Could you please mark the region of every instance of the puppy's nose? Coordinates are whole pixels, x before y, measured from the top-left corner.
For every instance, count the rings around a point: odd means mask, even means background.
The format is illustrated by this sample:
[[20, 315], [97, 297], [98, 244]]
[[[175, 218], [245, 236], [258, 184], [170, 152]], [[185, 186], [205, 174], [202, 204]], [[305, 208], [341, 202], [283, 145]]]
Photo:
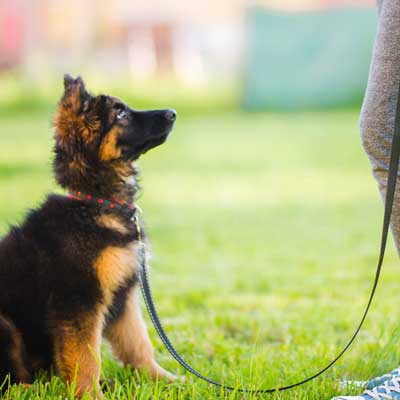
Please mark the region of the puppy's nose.
[[165, 112], [165, 117], [168, 121], [172, 122], [175, 121], [176, 117], [177, 114], [175, 110], [171, 109]]

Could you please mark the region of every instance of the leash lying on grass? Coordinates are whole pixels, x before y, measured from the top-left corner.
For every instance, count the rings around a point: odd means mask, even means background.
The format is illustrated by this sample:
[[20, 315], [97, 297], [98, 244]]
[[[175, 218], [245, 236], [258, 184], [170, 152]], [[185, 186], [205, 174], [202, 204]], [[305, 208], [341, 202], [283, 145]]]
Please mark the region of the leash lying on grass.
[[391, 155], [388, 176], [386, 197], [379, 256], [374, 280], [370, 296], [360, 322], [355, 331], [341, 352], [326, 366], [317, 372], [301, 381], [274, 388], [264, 389], [258, 389], [236, 388], [217, 382], [205, 376], [196, 370], [187, 363], [173, 346], [163, 327], [154, 304], [150, 288], [146, 258], [145, 245], [141, 239], [141, 235], [139, 221], [139, 209], [134, 214], [133, 219], [136, 224], [140, 245], [139, 253], [140, 257], [140, 283], [143, 296], [149, 315], [160, 338], [167, 349], [179, 364], [189, 372], [212, 385], [231, 391], [243, 392], [257, 394], [270, 393], [287, 390], [304, 384], [320, 376], [334, 365], [350, 347], [358, 335], [366, 319], [376, 291], [381, 271], [385, 253], [394, 197], [399, 164], [400, 150], [400, 86], [399, 88], [395, 119], [395, 125], [391, 148]]

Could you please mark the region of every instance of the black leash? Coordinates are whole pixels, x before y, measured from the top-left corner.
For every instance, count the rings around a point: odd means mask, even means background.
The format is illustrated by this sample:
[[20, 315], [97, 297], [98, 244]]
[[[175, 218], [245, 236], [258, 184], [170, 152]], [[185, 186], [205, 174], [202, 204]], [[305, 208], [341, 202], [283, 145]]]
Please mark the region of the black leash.
[[[275, 388], [267, 389], [257, 389], [235, 388], [215, 381], [203, 375], [192, 367], [182, 358], [169, 339], [163, 327], [155, 307], [150, 288], [148, 274], [144, 244], [140, 248], [141, 265], [140, 274], [140, 283], [145, 303], [151, 319], [158, 334], [165, 346], [178, 363], [185, 369], [194, 375], [210, 384], [230, 391], [234, 391], [250, 393], [270, 393], [278, 391], [282, 391], [302, 385], [320, 376], [334, 365], [350, 347], [356, 338], [364, 323], [368, 313], [374, 297], [378, 283], [384, 258], [394, 198], [400, 153], [400, 87], [396, 110], [394, 135], [392, 140], [390, 164], [388, 174], [386, 198], [379, 257], [374, 281], [371, 293], [366, 307], [360, 322], [351, 338], [341, 352], [325, 367], [309, 377], [299, 382]], [[138, 213], [135, 218], [140, 240], [140, 231], [138, 219]]]

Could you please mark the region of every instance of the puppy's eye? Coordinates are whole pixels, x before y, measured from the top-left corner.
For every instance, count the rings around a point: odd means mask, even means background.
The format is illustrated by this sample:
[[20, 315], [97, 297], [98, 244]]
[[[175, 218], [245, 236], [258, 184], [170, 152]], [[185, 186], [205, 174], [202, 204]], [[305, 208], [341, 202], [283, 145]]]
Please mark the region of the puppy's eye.
[[117, 117], [115, 117], [119, 120], [125, 119], [127, 116], [127, 112], [124, 110], [119, 110], [117, 114]]

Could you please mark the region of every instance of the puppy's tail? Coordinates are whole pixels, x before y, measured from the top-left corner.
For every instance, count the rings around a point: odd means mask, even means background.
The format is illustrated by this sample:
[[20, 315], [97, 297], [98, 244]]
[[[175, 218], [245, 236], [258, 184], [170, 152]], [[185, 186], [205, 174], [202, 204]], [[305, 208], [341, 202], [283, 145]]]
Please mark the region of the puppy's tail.
[[0, 313], [0, 391], [4, 391], [7, 390], [8, 384], [21, 383], [32, 383], [32, 378], [28, 370], [26, 363], [26, 354], [24, 342], [20, 333], [11, 320]]

